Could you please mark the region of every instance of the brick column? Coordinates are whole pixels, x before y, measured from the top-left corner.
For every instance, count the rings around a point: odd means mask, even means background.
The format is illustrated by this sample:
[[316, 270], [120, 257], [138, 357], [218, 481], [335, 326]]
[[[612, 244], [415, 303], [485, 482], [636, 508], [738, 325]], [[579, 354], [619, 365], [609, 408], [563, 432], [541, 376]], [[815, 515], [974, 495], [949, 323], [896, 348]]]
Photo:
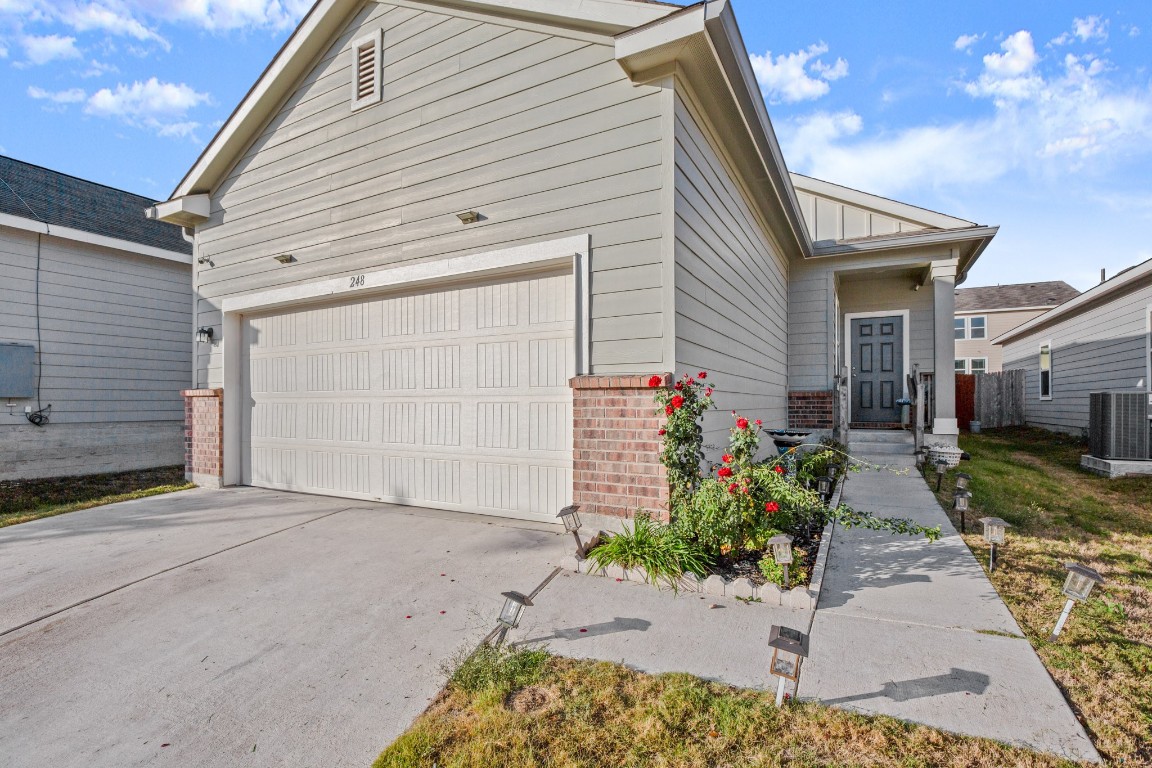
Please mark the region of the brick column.
[[185, 401], [185, 447], [186, 479], [202, 487], [219, 488], [223, 486], [223, 389], [194, 389], [181, 391]]
[[[657, 415], [648, 374], [632, 376], [581, 376], [572, 379], [574, 426], [574, 478], [573, 501], [581, 506], [581, 512], [629, 517], [642, 510], [660, 519], [668, 518], [669, 490], [665, 469], [659, 459], [662, 443], [658, 433], [664, 422], [663, 415]], [[671, 384], [671, 374], [660, 374], [666, 387]]]
[[834, 428], [834, 405], [835, 391], [789, 391], [788, 396], [788, 418], [789, 428], [796, 429], [811, 429], [830, 430]]

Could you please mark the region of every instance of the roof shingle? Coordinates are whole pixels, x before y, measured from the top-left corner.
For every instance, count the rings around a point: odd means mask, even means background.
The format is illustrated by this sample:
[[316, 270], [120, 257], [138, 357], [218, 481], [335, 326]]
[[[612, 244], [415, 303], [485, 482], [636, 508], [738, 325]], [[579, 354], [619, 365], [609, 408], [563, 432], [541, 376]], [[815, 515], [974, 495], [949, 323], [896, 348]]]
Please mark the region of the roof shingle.
[[1079, 291], [1061, 280], [1040, 282], [956, 289], [955, 294], [955, 312], [1030, 307], [1054, 307], [1079, 295]]
[[180, 227], [145, 218], [144, 210], [156, 203], [149, 198], [98, 184], [0, 155], [0, 213], [60, 226], [190, 255], [193, 247], [183, 239]]

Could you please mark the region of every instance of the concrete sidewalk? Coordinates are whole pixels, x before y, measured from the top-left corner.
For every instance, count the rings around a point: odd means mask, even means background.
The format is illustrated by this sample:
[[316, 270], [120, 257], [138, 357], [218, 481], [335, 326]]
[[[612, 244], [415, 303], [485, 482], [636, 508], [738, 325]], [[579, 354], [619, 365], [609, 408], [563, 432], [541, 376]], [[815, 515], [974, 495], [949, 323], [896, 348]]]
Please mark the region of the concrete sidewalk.
[[[927, 526], [940, 526], [944, 535], [936, 543], [864, 530], [836, 528], [821, 597], [812, 626], [811, 655], [801, 677], [799, 696], [862, 712], [889, 715], [963, 734], [981, 736], [1081, 760], [1099, 761], [1099, 755], [1021, 630], [916, 470], [903, 474], [866, 470], [848, 477], [843, 501], [851, 507], [890, 517], [905, 517]], [[910, 467], [911, 460], [884, 455], [880, 461]]]

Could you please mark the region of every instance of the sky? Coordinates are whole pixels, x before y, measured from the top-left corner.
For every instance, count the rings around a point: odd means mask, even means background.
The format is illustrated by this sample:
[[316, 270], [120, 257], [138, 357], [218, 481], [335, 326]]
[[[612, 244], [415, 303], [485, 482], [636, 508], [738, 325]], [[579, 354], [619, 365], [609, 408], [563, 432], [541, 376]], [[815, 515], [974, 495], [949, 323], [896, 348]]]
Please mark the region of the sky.
[[[936, 2], [836, 0], [732, 0], [751, 61], [789, 169], [983, 224], [1000, 225], [1000, 232], [969, 275], [969, 286], [1063, 279], [1083, 291], [1096, 283], [1102, 268], [1110, 275], [1152, 257], [1152, 2], [1145, 0], [1044, 0]], [[308, 0], [0, 0], [0, 154], [159, 199], [169, 194], [271, 59], [310, 5]]]

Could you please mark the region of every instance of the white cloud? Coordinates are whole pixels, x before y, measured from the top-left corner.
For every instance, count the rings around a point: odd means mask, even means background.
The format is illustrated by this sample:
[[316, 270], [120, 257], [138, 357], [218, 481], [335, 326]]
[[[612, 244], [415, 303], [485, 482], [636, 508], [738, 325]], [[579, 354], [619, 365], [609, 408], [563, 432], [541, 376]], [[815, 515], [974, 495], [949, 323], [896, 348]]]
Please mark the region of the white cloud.
[[984, 68], [977, 79], [964, 85], [970, 97], [990, 101], [991, 113], [985, 117], [938, 125], [923, 125], [892, 132], [866, 133], [862, 119], [854, 113], [818, 113], [778, 124], [788, 163], [800, 171], [885, 195], [915, 188], [956, 186], [991, 181], [1023, 173], [1046, 179], [1103, 176], [1127, 159], [1152, 154], [1152, 89], [1122, 87], [1109, 79], [1110, 65], [1099, 57], [1070, 55], [1045, 63], [1036, 55], [1028, 32], [1020, 32], [1003, 42], [1003, 53], [984, 56]]
[[8, 58], [8, 50], [6, 46], [2, 43], [0, 43], [0, 59]]
[[1075, 18], [1073, 22], [1073, 33], [1083, 42], [1087, 42], [1093, 40], [1102, 42], [1107, 40], [1108, 36], [1107, 30], [1109, 22], [1095, 15], [1084, 18]]
[[962, 51], [967, 51], [976, 43], [984, 37], [983, 33], [979, 35], [974, 34], [970, 35], [966, 34], [961, 34], [955, 41], [953, 45], [955, 50]]
[[61, 36], [53, 34], [44, 36], [27, 35], [21, 39], [21, 43], [24, 48], [26, 56], [28, 62], [35, 65], [42, 65], [53, 61], [80, 58], [81, 54], [75, 45], [76, 38]]
[[834, 63], [828, 64], [818, 57], [828, 52], [828, 46], [821, 42], [799, 51], [773, 57], [770, 50], [763, 55], [750, 54], [750, 62], [759, 83], [771, 103], [804, 101], [818, 98], [828, 93], [830, 89], [829, 83], [848, 75], [848, 62], [838, 57]]
[[1132, 26], [1128, 28], [1128, 33], [1129, 37], [1138, 37], [1141, 33], [1141, 29], [1136, 26]]
[[161, 0], [149, 2], [142, 0], [131, 0], [140, 10], [156, 18], [168, 21], [188, 22], [209, 30], [227, 30], [249, 28], [263, 28], [284, 29], [294, 27], [312, 5], [311, 0]]
[[46, 100], [58, 104], [65, 104], [76, 103], [84, 101], [87, 95], [84, 90], [77, 88], [54, 92], [47, 91], [36, 86], [30, 86], [27, 90], [28, 96], [34, 99], [41, 100]]
[[154, 77], [144, 82], [137, 81], [130, 85], [118, 84], [115, 89], [104, 88], [97, 91], [88, 98], [84, 111], [88, 114], [103, 117], [117, 118], [131, 125], [152, 130], [161, 136], [174, 137], [194, 137], [193, 133], [200, 124], [185, 119], [188, 111], [198, 106], [211, 103], [210, 94], [198, 92], [189, 85], [161, 82]]
[[81, 73], [81, 77], [88, 78], [101, 76], [107, 74], [114, 74], [120, 72], [119, 68], [112, 64], [106, 63], [94, 59], [89, 62], [88, 68]]
[[102, 31], [115, 35], [130, 37], [142, 41], [154, 41], [170, 51], [169, 42], [136, 19], [127, 9], [98, 4], [64, 6], [59, 12], [61, 22], [79, 32], [86, 32], [95, 30]]

